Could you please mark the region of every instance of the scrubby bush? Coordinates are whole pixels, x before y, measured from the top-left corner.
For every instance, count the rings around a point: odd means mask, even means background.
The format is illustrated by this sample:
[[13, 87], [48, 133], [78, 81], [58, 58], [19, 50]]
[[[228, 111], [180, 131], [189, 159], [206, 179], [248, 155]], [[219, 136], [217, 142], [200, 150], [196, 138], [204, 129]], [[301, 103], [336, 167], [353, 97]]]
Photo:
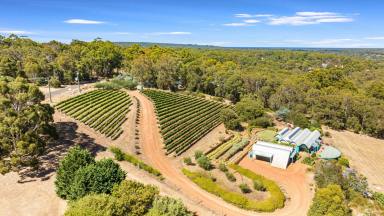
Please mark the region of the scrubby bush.
[[239, 185], [239, 187], [243, 194], [244, 193], [250, 193], [251, 191], [250, 187], [247, 185], [247, 184], [243, 183]]
[[232, 182], [235, 182], [236, 181], [236, 177], [230, 172], [228, 171], [226, 172], [225, 173], [225, 174], [228, 180]]
[[65, 216], [123, 216], [124, 214], [121, 203], [114, 197], [110, 196], [106, 194], [91, 194], [93, 195], [88, 195], [82, 198], [75, 202], [71, 202], [68, 209], [65, 213]]
[[240, 102], [236, 103], [235, 107], [241, 121], [252, 121], [259, 117], [260, 117], [265, 113], [264, 109], [263, 102], [259, 100], [249, 97], [243, 97]]
[[90, 153], [90, 152], [78, 146], [69, 149], [69, 150], [67, 155], [60, 161], [57, 172], [56, 181], [55, 179], [56, 192], [58, 196], [64, 199], [67, 199], [70, 193], [70, 189], [75, 176], [76, 171], [83, 167], [84, 167], [95, 162], [94, 157]]
[[199, 150], [198, 150], [194, 152], [194, 156], [195, 160], [196, 160], [205, 154], [201, 151]]
[[129, 79], [119, 78], [115, 78], [110, 81], [106, 82], [103, 82], [95, 84], [95, 87], [98, 88], [110, 90], [117, 90], [123, 88], [131, 90], [133, 90], [136, 88], [137, 84], [135, 81]]
[[183, 160], [186, 165], [192, 165], [193, 163], [192, 164], [192, 159], [189, 157], [185, 157]]
[[59, 79], [57, 77], [53, 76], [49, 79], [49, 83], [51, 87], [52, 86], [54, 88], [59, 88], [61, 87], [61, 83]]
[[184, 205], [181, 200], [179, 200], [169, 197], [165, 196], [159, 197], [160, 196], [156, 197], [153, 203], [153, 207], [150, 210], [145, 216], [191, 216], [193, 215]]
[[253, 186], [255, 190], [262, 191], [266, 191], [266, 189], [263, 184], [259, 179], [255, 179], [253, 182]]
[[349, 167], [349, 160], [348, 159], [344, 157], [340, 157], [338, 160], [339, 165], [346, 167]]
[[251, 121], [250, 120], [250, 125], [256, 127], [267, 128], [273, 126], [273, 120], [272, 122], [271, 118], [264, 116], [257, 118]]
[[113, 189], [112, 196], [118, 199], [120, 203], [123, 203], [122, 208], [126, 215], [131, 216], [141, 216], [145, 214], [152, 205], [152, 203], [155, 199], [155, 197], [160, 193], [157, 187], [149, 185], [145, 185], [139, 182], [133, 181], [123, 181], [120, 185], [116, 185]]
[[347, 205], [344, 194], [339, 185], [331, 184], [324, 188], [321, 188], [317, 190], [311, 206], [308, 212], [308, 216], [322, 216], [326, 215], [333, 216], [346, 216], [350, 215], [350, 210]]
[[276, 111], [276, 114], [277, 118], [281, 119], [282, 120], [286, 120], [290, 111], [289, 109], [285, 107], [281, 107], [280, 109]]
[[228, 170], [228, 169], [225, 164], [221, 162], [219, 165], [219, 170], [223, 172], [227, 172]]
[[312, 166], [315, 164], [315, 160], [311, 157], [305, 157], [302, 161], [302, 163], [307, 165]]
[[373, 195], [373, 199], [378, 202], [379, 205], [383, 208], [384, 208], [384, 193], [375, 192]]
[[233, 130], [237, 130], [241, 129], [240, 120], [238, 116], [235, 111], [229, 108], [225, 108], [227, 109], [222, 109], [220, 113], [220, 119], [224, 124], [226, 128], [226, 129]]
[[315, 167], [315, 176], [314, 178], [316, 182], [318, 187], [323, 188], [330, 184], [344, 185], [343, 184], [343, 179], [341, 166], [340, 166], [336, 163], [333, 161], [320, 161]]
[[203, 155], [201, 156], [197, 159], [197, 164], [202, 168], [206, 170], [208, 170], [212, 169], [213, 165], [212, 166], [211, 162], [207, 156]]
[[101, 193], [110, 194], [114, 186], [119, 183], [125, 179], [125, 172], [121, 169], [119, 165], [114, 162], [110, 159], [103, 159], [87, 166], [83, 167], [76, 171], [72, 184], [70, 186], [70, 192], [68, 196], [69, 200], [75, 200], [89, 194], [97, 193]]

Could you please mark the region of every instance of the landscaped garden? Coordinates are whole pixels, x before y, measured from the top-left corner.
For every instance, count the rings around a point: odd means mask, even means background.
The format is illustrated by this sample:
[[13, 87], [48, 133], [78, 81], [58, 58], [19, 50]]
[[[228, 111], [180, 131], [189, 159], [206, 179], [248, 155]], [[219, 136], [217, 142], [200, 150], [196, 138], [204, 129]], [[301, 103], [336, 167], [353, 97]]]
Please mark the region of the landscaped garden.
[[162, 136], [163, 136], [165, 147], [168, 153], [174, 152], [179, 155], [185, 151], [221, 123], [220, 118], [220, 111], [227, 106], [221, 103], [207, 100], [192, 96], [155, 90], [144, 90], [143, 93], [151, 99], [154, 103], [160, 126]]
[[66, 100], [56, 105], [56, 109], [84, 123], [90, 127], [111, 138], [116, 139], [122, 134], [123, 130], [121, 126], [126, 119], [126, 114], [128, 113], [131, 102], [129, 95], [122, 91], [102, 90], [95, 90]]

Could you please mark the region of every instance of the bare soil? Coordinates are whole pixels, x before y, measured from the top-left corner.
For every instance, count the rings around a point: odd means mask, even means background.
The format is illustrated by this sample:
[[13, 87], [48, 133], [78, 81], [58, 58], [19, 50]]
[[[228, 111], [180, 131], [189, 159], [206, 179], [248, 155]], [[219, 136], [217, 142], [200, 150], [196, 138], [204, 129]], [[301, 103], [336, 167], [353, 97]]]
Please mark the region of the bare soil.
[[358, 134], [348, 131], [338, 131], [327, 128], [325, 128], [322, 130], [327, 131], [331, 134], [331, 138], [324, 137], [325, 142], [335, 146], [337, 148], [349, 159], [351, 168], [354, 168], [365, 176], [367, 177], [371, 189], [378, 191], [384, 192], [384, 140], [375, 138], [365, 135]]

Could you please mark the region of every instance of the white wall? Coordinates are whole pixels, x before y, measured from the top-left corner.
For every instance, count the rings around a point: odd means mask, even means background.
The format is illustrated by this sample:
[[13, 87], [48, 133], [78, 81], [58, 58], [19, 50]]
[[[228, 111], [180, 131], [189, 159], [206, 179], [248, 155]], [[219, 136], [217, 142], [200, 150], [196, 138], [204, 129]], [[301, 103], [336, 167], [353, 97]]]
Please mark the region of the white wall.
[[289, 161], [290, 151], [285, 149], [281, 149], [267, 146], [259, 145], [255, 144], [252, 149], [255, 150], [269, 153], [273, 155], [273, 158], [271, 164], [272, 166], [284, 169], [286, 169]]

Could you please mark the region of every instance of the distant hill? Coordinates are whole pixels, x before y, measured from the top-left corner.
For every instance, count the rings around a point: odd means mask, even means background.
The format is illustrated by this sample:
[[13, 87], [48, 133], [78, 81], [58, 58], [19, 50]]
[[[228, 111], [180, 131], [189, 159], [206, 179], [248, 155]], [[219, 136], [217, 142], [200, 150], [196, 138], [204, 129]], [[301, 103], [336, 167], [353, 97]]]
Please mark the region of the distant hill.
[[221, 48], [221, 47], [209, 45], [188, 44], [184, 44], [168, 43], [164, 43], [146, 42], [114, 42], [114, 43], [124, 47], [130, 46], [134, 44], [138, 44], [144, 47], [148, 47], [156, 45], [159, 46], [164, 47], [183, 48]]

